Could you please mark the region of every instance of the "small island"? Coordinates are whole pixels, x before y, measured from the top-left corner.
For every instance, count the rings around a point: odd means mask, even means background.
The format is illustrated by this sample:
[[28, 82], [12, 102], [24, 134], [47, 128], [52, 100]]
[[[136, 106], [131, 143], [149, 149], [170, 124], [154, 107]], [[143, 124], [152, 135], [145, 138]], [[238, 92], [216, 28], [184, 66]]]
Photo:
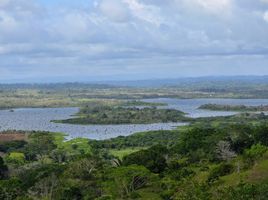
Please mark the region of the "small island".
[[138, 108], [132, 107], [120, 107], [100, 106], [95, 107], [87, 107], [81, 108], [79, 112], [75, 118], [68, 119], [64, 120], [54, 120], [53, 122], [59, 123], [80, 124], [86, 125], [87, 124], [143, 124], [158, 123], [175, 122], [186, 121], [189, 119], [185, 115], [185, 113], [181, 111], [172, 109], [158, 109], [155, 107]]
[[149, 106], [147, 107], [156, 106], [167, 106], [167, 104], [165, 103], [163, 103], [149, 102], [135, 100], [124, 102], [120, 105], [129, 107], [142, 106]]
[[214, 111], [230, 111], [247, 112], [263, 112], [268, 111], [268, 105], [253, 106], [239, 105], [230, 105], [212, 104], [203, 104], [205, 105], [201, 105], [198, 109], [202, 109]]

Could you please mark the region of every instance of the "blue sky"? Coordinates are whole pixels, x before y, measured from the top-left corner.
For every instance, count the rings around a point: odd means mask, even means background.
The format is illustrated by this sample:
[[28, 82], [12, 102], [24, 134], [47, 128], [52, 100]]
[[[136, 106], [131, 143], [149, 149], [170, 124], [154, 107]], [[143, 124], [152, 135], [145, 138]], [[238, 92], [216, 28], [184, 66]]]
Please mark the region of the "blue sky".
[[128, 80], [162, 78], [229, 75], [268, 75], [268, 0], [74, 0], [0, 0], [0, 82], [77, 81], [114, 80]]

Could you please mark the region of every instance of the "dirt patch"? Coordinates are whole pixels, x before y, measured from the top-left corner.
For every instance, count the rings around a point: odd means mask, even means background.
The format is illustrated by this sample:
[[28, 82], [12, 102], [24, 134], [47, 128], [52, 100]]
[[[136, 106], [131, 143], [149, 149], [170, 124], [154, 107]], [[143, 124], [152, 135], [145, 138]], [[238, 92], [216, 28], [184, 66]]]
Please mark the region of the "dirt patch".
[[25, 133], [21, 133], [9, 132], [7, 133], [0, 133], [0, 142], [4, 142], [13, 141], [23, 140], [26, 141], [27, 139], [27, 134]]

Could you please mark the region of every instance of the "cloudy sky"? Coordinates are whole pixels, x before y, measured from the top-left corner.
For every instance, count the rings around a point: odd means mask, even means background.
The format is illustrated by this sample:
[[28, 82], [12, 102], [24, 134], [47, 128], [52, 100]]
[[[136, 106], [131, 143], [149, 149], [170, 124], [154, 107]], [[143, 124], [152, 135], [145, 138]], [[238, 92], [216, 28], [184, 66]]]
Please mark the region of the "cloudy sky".
[[268, 0], [74, 0], [0, 0], [0, 82], [33, 81], [80, 81], [111, 80], [167, 78], [220, 75], [268, 75]]

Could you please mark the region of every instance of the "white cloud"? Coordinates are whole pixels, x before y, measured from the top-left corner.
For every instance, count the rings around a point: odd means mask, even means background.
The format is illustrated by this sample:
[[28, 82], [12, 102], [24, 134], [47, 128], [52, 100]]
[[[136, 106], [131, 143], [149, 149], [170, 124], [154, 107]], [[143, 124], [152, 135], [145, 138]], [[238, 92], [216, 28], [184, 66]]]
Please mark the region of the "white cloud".
[[128, 4], [129, 7], [132, 12], [133, 16], [134, 16], [137, 18], [150, 23], [157, 26], [160, 26], [164, 21], [163, 17], [160, 14], [161, 9], [159, 7], [151, 5], [147, 5], [142, 3], [137, 0], [123, 0], [124, 2]]
[[225, 11], [225, 10], [230, 9], [231, 5], [231, 0], [196, 0], [196, 2], [206, 9], [212, 12]]
[[268, 24], [268, 11], [266, 11], [263, 16], [263, 18]]
[[215, 15], [218, 16], [225, 17], [226, 15], [230, 15], [232, 11], [233, 3], [234, 0], [172, 0], [175, 4], [178, 7], [184, 12], [187, 12], [187, 10], [195, 14], [203, 13], [202, 12]]
[[102, 0], [99, 5], [98, 5], [102, 13], [108, 18], [113, 21], [118, 22], [125, 22], [129, 18], [129, 14], [127, 5], [120, 0]]
[[[149, 63], [152, 68], [158, 65], [158, 58], [162, 58], [163, 64], [160, 66], [164, 68], [170, 65], [173, 70], [184, 62], [174, 62], [186, 56], [185, 65], [193, 69], [198, 66], [198, 62], [189, 62], [193, 56], [217, 56], [244, 55], [250, 59], [252, 55], [267, 55], [268, 51], [268, 23], [268, 5], [264, 4], [267, 0], [260, 1], [244, 0], [120, 0], [103, 0], [85, 1], [88, 5], [76, 3], [71, 5], [58, 5], [46, 3], [42, 4], [36, 0], [0, 0], [0, 69], [8, 66], [10, 72], [14, 68], [24, 70], [33, 69], [43, 71], [57, 66], [61, 68], [67, 67], [70, 69], [79, 68], [93, 72], [98, 71], [102, 72], [109, 67], [118, 71], [131, 65], [132, 69], [137, 68], [137, 73], [141, 72], [141, 68]], [[268, 62], [262, 61], [266, 67]], [[226, 59], [221, 59], [224, 63]], [[245, 66], [249, 64], [244, 62]], [[159, 66], [159, 74], [161, 69]]]

